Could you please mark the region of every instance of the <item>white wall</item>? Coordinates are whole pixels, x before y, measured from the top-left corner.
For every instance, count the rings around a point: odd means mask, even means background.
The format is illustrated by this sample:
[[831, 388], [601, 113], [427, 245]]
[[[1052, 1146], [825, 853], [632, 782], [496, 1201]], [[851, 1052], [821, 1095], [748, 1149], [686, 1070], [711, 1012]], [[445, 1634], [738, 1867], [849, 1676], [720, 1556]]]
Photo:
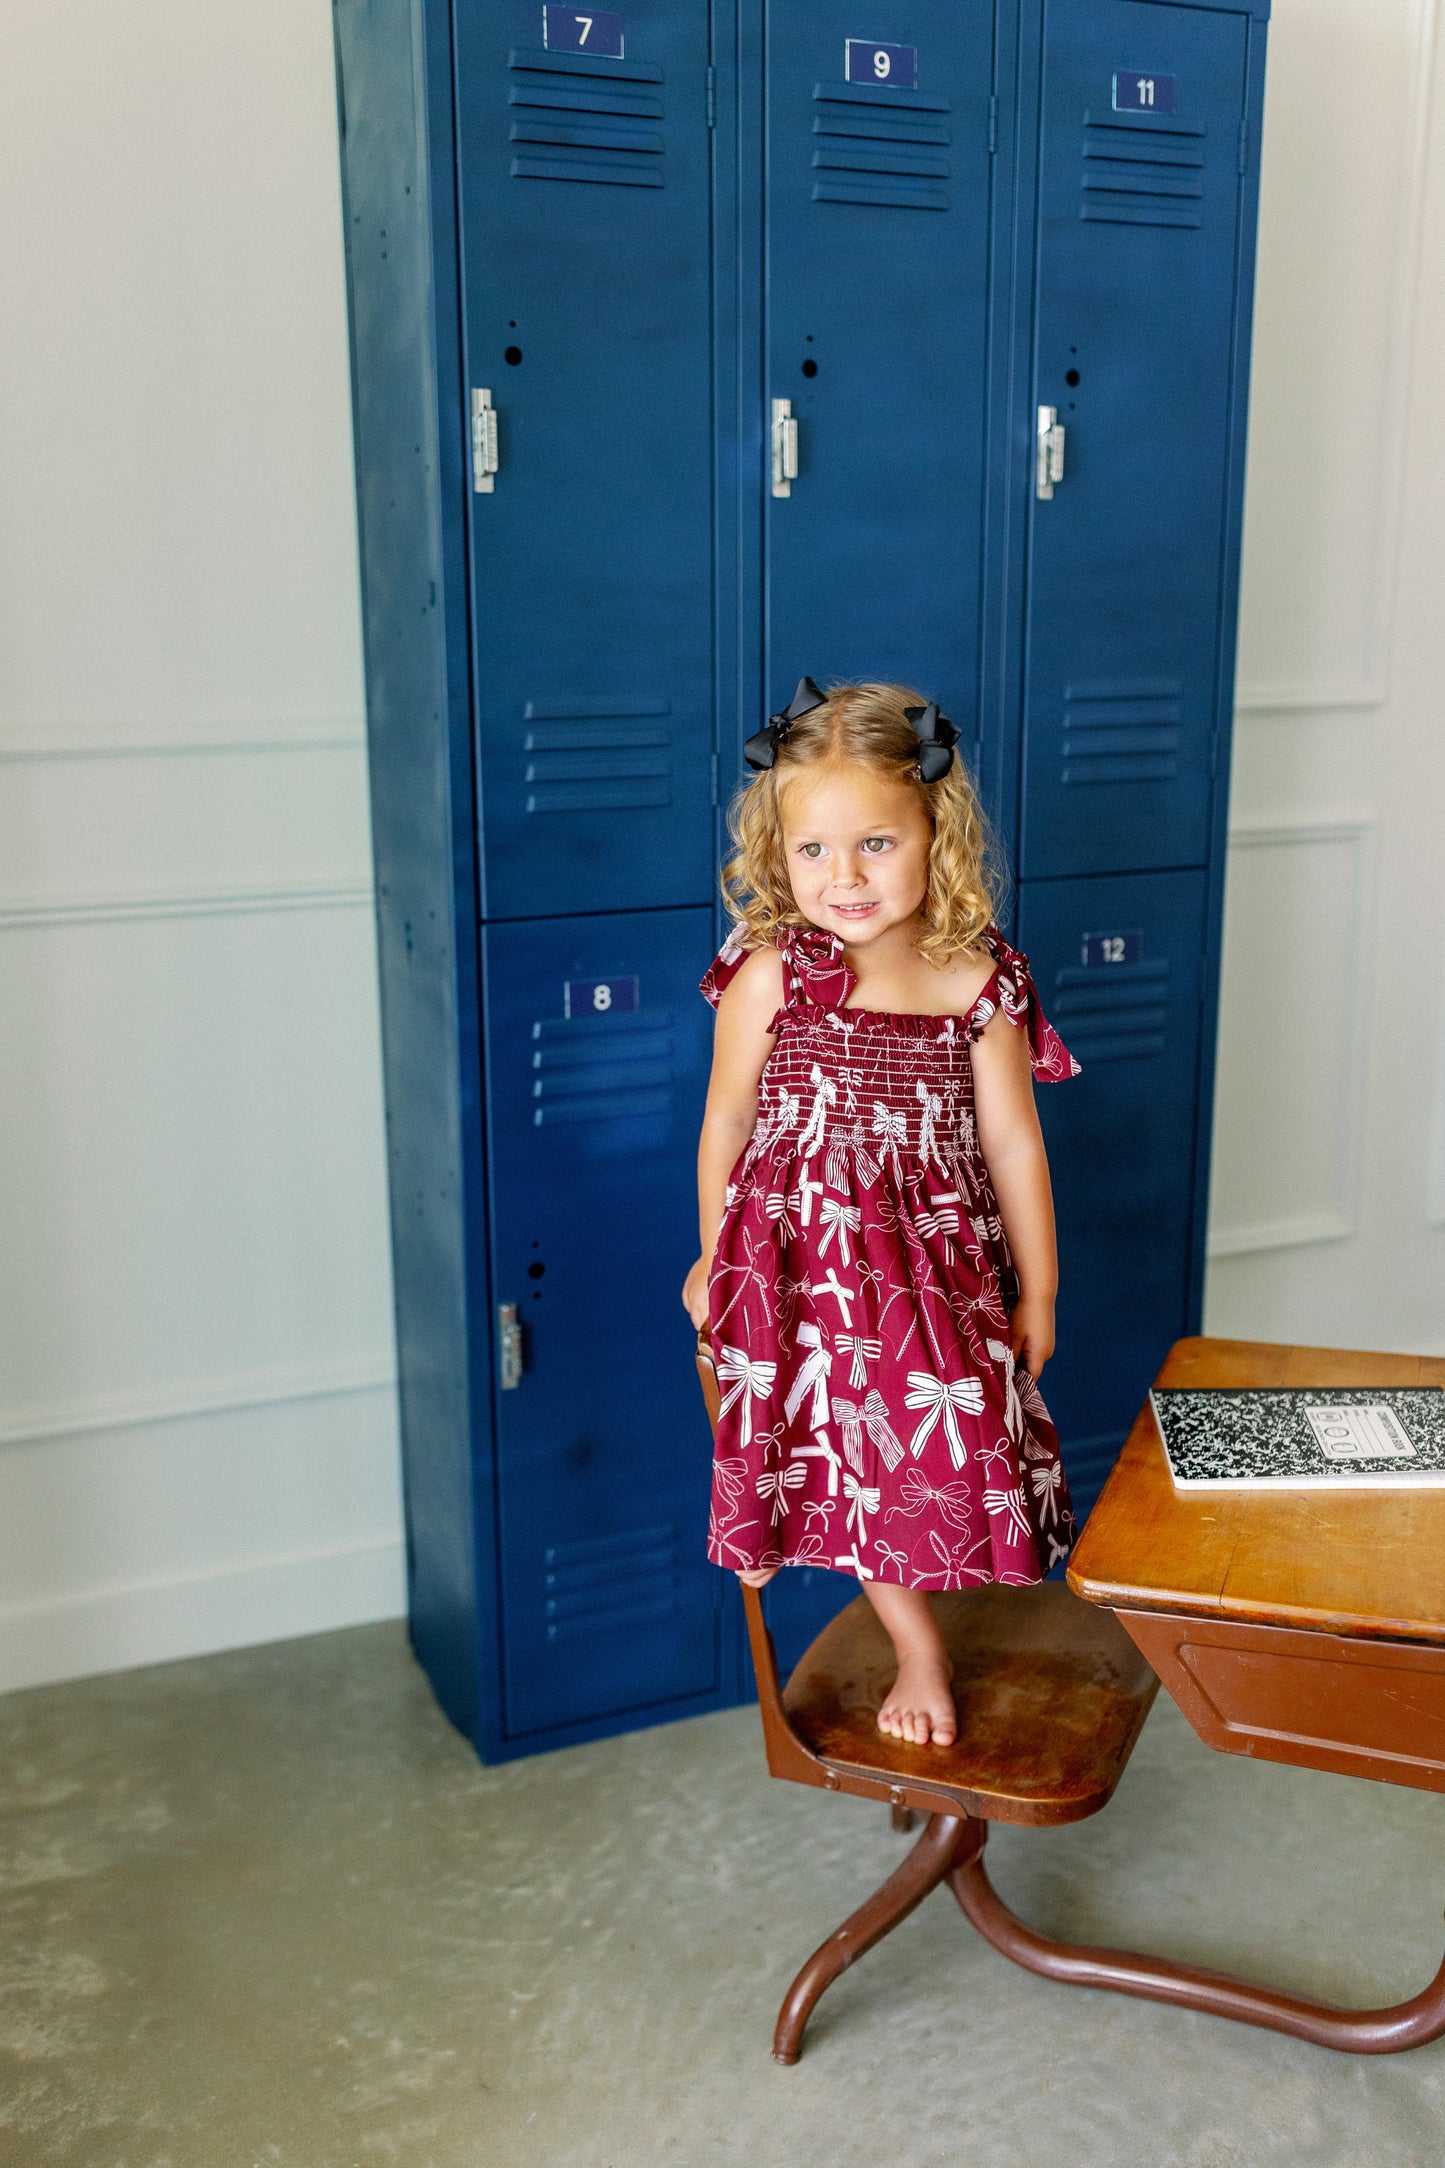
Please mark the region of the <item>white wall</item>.
[[1437, 423], [1439, 356], [1445, 345], [1445, 42], [1437, 34], [1438, 0], [1275, 0], [1267, 99], [1240, 667], [1206, 1329], [1246, 1337], [1445, 1353], [1445, 697], [1445, 439]]
[[395, 1613], [403, 1600], [330, 8], [324, 0], [254, 0], [230, 10], [154, 0], [91, 0], [85, 8], [0, 10], [0, 860], [0, 1688]]
[[[85, 9], [9, 8], [0, 23], [0, 944], [0, 1687], [337, 1625], [398, 1610], [402, 1585], [330, 24], [327, 0], [255, 0], [230, 11], [165, 0], [90, 0]], [[1445, 1351], [1445, 734], [1439, 685], [1445, 530], [1445, 440], [1434, 419], [1435, 356], [1445, 348], [1445, 155], [1434, 0], [1276, 0], [1269, 95], [1209, 1328], [1220, 1332]]]

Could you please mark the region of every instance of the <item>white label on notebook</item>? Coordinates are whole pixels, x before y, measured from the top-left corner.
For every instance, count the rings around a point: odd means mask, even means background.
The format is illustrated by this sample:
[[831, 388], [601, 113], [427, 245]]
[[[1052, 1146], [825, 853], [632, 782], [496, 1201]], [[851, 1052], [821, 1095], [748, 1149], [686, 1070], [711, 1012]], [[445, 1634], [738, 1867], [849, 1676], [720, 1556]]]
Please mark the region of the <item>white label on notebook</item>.
[[1304, 1410], [1319, 1446], [1329, 1460], [1377, 1459], [1415, 1457], [1415, 1450], [1390, 1407], [1385, 1404], [1311, 1405]]

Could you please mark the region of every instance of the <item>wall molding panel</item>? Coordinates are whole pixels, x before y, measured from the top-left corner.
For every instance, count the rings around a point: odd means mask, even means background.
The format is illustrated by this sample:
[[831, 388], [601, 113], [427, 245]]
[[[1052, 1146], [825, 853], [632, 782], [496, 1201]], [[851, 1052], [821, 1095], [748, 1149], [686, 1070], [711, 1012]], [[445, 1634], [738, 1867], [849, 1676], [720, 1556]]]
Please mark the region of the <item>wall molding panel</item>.
[[1398, 583], [1403, 506], [1410, 450], [1410, 405], [1423, 261], [1422, 248], [1430, 174], [1431, 125], [1440, 0], [1405, 0], [1410, 28], [1408, 74], [1410, 89], [1393, 240], [1394, 266], [1376, 451], [1373, 463], [1374, 490], [1363, 521], [1369, 535], [1364, 591], [1362, 666], [1358, 679], [1305, 683], [1242, 682], [1236, 690], [1235, 713], [1254, 715], [1283, 714], [1303, 709], [1324, 712], [1377, 709], [1388, 703], [1391, 682], [1395, 595]]
[[363, 750], [366, 743], [365, 720], [360, 717], [319, 717], [194, 725], [183, 733], [171, 735], [131, 723], [89, 726], [83, 730], [60, 728], [29, 732], [0, 732], [0, 764], [123, 758]]
[[373, 1356], [288, 1370], [201, 1381], [145, 1395], [98, 1396], [81, 1402], [0, 1412], [0, 1448], [32, 1445], [45, 1440], [103, 1433], [319, 1400], [395, 1391], [396, 1367], [389, 1349]]
[[298, 882], [281, 886], [238, 884], [212, 888], [185, 888], [103, 896], [0, 898], [0, 932], [72, 925], [370, 907], [374, 899], [373, 883], [369, 880]]
[[1445, 1225], [1445, 999], [1442, 999], [1436, 1053], [1432, 1100], [1431, 1128], [1425, 1209], [1427, 1221], [1433, 1225]]
[[254, 1560], [187, 1575], [169, 1576], [0, 1607], [0, 1692], [283, 1639], [396, 1617], [405, 1611], [405, 1559], [402, 1538], [392, 1535], [364, 1542]]
[[[1340, 904], [1345, 933], [1340, 1004], [1342, 1027], [1330, 1049], [1329, 1072], [1336, 1088], [1332, 1108], [1316, 1110], [1329, 1131], [1329, 1192], [1303, 1208], [1224, 1220], [1212, 1206], [1208, 1254], [1214, 1260], [1342, 1240], [1356, 1232], [1369, 1034], [1364, 1021], [1368, 1001], [1366, 973], [1373, 950], [1372, 933], [1376, 820], [1364, 815], [1283, 823], [1242, 823], [1230, 826], [1230, 854], [1276, 851], [1288, 854], [1345, 845], [1349, 855], [1348, 889]], [[1220, 1112], [1218, 1117], [1215, 1191], [1227, 1185], [1232, 1162], [1248, 1163], [1248, 1140], [1230, 1132], [1242, 1103], [1264, 1104], [1264, 1094], [1236, 1091], [1232, 1102], [1229, 1084], [1231, 1052], [1258, 1026], [1268, 1028], [1258, 1009], [1248, 1012], [1256, 987], [1241, 988], [1235, 975], [1246, 968], [1236, 954], [1232, 968], [1227, 932], [1223, 999]], [[1304, 976], [1308, 959], [1285, 952], [1276, 967], [1289, 977]], [[1271, 1072], [1271, 1097], [1278, 1106], [1289, 1084], [1288, 1072]], [[1294, 1054], [1307, 1067], [1310, 1050], [1302, 1046]]]

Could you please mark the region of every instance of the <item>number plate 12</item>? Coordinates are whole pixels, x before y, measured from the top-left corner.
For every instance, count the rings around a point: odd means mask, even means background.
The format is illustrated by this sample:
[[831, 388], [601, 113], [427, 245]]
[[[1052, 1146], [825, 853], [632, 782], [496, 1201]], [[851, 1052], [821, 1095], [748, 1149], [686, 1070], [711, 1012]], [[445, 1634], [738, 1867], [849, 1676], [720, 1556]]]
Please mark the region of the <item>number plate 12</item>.
[[1086, 967], [1107, 967], [1139, 963], [1142, 956], [1142, 932], [1135, 930], [1125, 932], [1084, 934], [1082, 944], [1082, 964]]
[[917, 49], [911, 46], [885, 45], [862, 39], [847, 39], [845, 43], [845, 79], [851, 83], [865, 82], [912, 90], [917, 89]]
[[596, 11], [589, 13], [558, 5], [544, 5], [544, 46], [551, 51], [575, 51], [615, 58], [625, 58], [622, 16], [614, 12]]

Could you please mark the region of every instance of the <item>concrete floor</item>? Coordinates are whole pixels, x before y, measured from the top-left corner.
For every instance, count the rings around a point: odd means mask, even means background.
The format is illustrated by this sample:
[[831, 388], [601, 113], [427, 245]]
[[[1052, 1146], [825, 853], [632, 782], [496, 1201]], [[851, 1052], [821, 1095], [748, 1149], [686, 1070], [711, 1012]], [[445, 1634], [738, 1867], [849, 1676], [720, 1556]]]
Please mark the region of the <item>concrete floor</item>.
[[[439, 1716], [395, 1626], [385, 1625], [12, 1696], [0, 1702], [0, 2158], [8, 2168], [356, 2168], [395, 2161], [407, 2168], [652, 2168], [652, 2163], [1000, 2168], [1403, 2168], [1445, 2162], [1445, 2042], [1400, 2058], [1350, 2059], [1208, 2018], [1035, 1981], [980, 1944], [942, 1892], [835, 1986], [816, 2015], [801, 2064], [784, 2072], [767, 2055], [774, 2009], [797, 1963], [896, 1862], [902, 1843], [879, 1808], [768, 1781], [753, 1711], [741, 1711], [486, 1771]], [[1161, 1697], [1114, 1803], [1070, 1832], [998, 1832], [989, 1853], [1002, 1892], [1039, 1925], [1257, 1973], [1336, 2000], [1389, 2001], [1422, 1986], [1441, 1958], [1445, 1799], [1209, 1754]]]

